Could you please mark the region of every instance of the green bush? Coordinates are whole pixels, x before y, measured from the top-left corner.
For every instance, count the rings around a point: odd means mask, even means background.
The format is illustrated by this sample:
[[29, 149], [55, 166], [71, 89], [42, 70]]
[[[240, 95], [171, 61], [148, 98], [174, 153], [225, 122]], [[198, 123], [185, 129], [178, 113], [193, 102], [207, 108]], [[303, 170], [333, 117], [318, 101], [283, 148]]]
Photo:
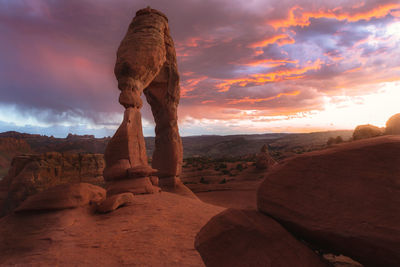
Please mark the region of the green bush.
[[242, 164], [240, 163], [236, 165], [236, 169], [239, 171], [243, 171], [243, 169], [244, 169]]
[[200, 182], [200, 183], [204, 184], [208, 184], [210, 183], [203, 178], [205, 177], [201, 177]]
[[226, 170], [222, 170], [222, 174], [226, 175], [230, 175], [230, 171], [225, 169]]
[[221, 163], [219, 166], [219, 169], [223, 169], [227, 168], [227, 165], [225, 163]]

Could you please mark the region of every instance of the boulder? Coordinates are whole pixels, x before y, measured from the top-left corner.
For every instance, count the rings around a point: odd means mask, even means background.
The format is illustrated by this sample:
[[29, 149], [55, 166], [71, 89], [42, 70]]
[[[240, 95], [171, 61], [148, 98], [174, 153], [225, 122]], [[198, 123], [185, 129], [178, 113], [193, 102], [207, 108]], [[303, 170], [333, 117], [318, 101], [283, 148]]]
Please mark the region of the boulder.
[[356, 127], [353, 133], [353, 140], [357, 140], [375, 137], [379, 136], [383, 134], [383, 130], [380, 128], [373, 125], [368, 124], [366, 125], [360, 125]]
[[123, 193], [114, 195], [111, 196], [106, 199], [96, 207], [96, 211], [100, 212], [101, 213], [107, 213], [115, 210], [122, 206], [124, 206], [133, 202], [134, 200], [134, 195], [131, 193]]
[[270, 172], [259, 188], [257, 197], [258, 209], [274, 218], [295, 235], [320, 248], [339, 254], [348, 256], [366, 266], [399, 266], [400, 260], [400, 137], [394, 136], [384, 136], [376, 138], [360, 140], [335, 146], [329, 149], [307, 153], [288, 160]]
[[385, 134], [392, 135], [400, 135], [400, 113], [393, 115], [386, 123], [386, 127]]
[[258, 212], [250, 210], [242, 210], [228, 209], [212, 218], [200, 231], [196, 236], [195, 245], [207, 267], [260, 266], [272, 267], [276, 266], [328, 266], [310, 249], [304, 244], [297, 240], [278, 223], [272, 219]]
[[44, 191], [28, 197], [15, 211], [16, 212], [30, 211], [47, 210], [60, 210], [81, 207], [93, 203], [101, 203], [106, 198], [106, 192], [103, 188], [86, 183], [77, 183], [75, 184], [59, 185], [48, 189]]

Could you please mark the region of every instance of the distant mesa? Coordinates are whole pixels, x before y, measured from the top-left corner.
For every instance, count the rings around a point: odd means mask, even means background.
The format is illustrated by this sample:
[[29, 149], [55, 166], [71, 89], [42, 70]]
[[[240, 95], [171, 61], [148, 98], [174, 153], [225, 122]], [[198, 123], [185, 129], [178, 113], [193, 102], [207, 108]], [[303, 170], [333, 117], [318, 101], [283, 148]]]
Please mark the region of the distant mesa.
[[387, 121], [386, 126], [385, 134], [392, 135], [400, 135], [400, 113], [394, 115]]
[[384, 130], [378, 127], [373, 125], [368, 124], [366, 125], [360, 125], [356, 127], [353, 133], [353, 140], [358, 140], [375, 137], [383, 135], [384, 131]]
[[68, 140], [76, 140], [89, 139], [93, 139], [96, 137], [93, 135], [78, 135], [69, 133], [66, 138]]

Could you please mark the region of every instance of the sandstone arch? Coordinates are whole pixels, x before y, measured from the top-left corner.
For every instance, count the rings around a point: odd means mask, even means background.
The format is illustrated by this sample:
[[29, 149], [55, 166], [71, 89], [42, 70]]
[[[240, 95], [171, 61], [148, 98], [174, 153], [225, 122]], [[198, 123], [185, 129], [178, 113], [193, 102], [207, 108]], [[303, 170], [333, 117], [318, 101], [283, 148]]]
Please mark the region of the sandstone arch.
[[[159, 177], [160, 185], [177, 186], [183, 186], [179, 179], [182, 166], [182, 145], [177, 122], [177, 108], [180, 96], [179, 77], [174, 44], [169, 32], [168, 20], [166, 16], [157, 10], [149, 8], [138, 10], [136, 15], [129, 26], [128, 30], [118, 49], [114, 72], [118, 82], [118, 87], [120, 91], [119, 103], [125, 107], [124, 120], [106, 148], [105, 157], [106, 167], [104, 171], [104, 180], [115, 182], [119, 180], [138, 178], [142, 179], [138, 185], [147, 189], [143, 191], [152, 191], [148, 177], [155, 174]], [[140, 97], [143, 91], [152, 111], [156, 125], [155, 149], [152, 162], [152, 167], [148, 166], [145, 145], [142, 130], [140, 110], [142, 106], [142, 101]], [[121, 192], [126, 190], [121, 188]]]

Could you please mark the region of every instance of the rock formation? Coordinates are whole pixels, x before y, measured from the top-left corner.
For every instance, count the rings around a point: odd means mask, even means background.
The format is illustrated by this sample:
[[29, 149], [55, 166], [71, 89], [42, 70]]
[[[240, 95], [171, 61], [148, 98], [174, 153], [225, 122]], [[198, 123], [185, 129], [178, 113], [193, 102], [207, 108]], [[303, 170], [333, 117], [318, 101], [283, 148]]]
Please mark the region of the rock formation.
[[385, 134], [392, 135], [400, 135], [400, 113], [394, 115], [390, 118], [389, 119], [386, 124], [386, 129]]
[[241, 210], [229, 209], [212, 218], [200, 231], [196, 236], [195, 247], [200, 253], [206, 266], [210, 267], [259, 266], [328, 266], [310, 249], [291, 235], [278, 223], [272, 219], [258, 212], [250, 210]]
[[375, 137], [379, 136], [383, 134], [383, 130], [380, 128], [373, 125], [368, 124], [366, 125], [360, 125], [356, 127], [353, 133], [353, 140], [357, 140]]
[[10, 137], [0, 137], [0, 179], [6, 175], [12, 159], [17, 155], [29, 153], [32, 153], [32, 150], [28, 143], [24, 140]]
[[319, 248], [348, 256], [366, 266], [399, 266], [400, 258], [400, 136], [382, 136], [338, 145], [329, 149], [307, 153], [293, 158], [278, 166], [268, 173], [266, 178], [258, 190], [258, 207], [260, 211], [274, 218], [292, 233]]
[[83, 154], [51, 152], [37, 155], [24, 155], [16, 156], [13, 160], [7, 176], [0, 182], [0, 216], [12, 210], [16, 207], [29, 196], [38, 193], [56, 185], [63, 184], [84, 182], [99, 185], [104, 185], [104, 180], [102, 174], [105, 165], [103, 155], [99, 154]]
[[[140, 179], [143, 181], [136, 185], [148, 188], [152, 185], [149, 178], [157, 170], [160, 187], [174, 188], [183, 186], [179, 179], [182, 166], [182, 144], [177, 125], [177, 108], [180, 96], [179, 77], [177, 68], [176, 55], [173, 41], [169, 33], [168, 19], [164, 14], [148, 7], [137, 12], [129, 27], [126, 35], [119, 46], [114, 72], [117, 79], [120, 92], [119, 103], [126, 108], [123, 122], [107, 146], [105, 154], [106, 168], [103, 173], [106, 180], [113, 183], [120, 183], [116, 180], [131, 179]], [[155, 149], [152, 159], [152, 168], [148, 166], [145, 145], [142, 130], [140, 110], [142, 106], [142, 101], [140, 97], [143, 91], [151, 107], [156, 125]], [[140, 168], [140, 173], [136, 172]]]
[[113, 211], [122, 206], [124, 206], [130, 204], [134, 201], [134, 195], [131, 193], [123, 193], [119, 194], [113, 195], [105, 200], [97, 206], [96, 211], [102, 213], [107, 213]]
[[92, 204], [101, 204], [105, 199], [106, 195], [106, 191], [101, 187], [86, 183], [75, 183], [73, 184], [65, 184], [52, 187], [42, 192], [36, 194], [29, 197], [15, 210], [16, 212], [33, 211], [44, 211], [68, 209], [75, 208]]
[[267, 145], [263, 145], [261, 148], [260, 152], [257, 154], [256, 161], [256, 168], [259, 169], [268, 169], [272, 166], [276, 164], [276, 162], [270, 155], [268, 151], [268, 147]]

